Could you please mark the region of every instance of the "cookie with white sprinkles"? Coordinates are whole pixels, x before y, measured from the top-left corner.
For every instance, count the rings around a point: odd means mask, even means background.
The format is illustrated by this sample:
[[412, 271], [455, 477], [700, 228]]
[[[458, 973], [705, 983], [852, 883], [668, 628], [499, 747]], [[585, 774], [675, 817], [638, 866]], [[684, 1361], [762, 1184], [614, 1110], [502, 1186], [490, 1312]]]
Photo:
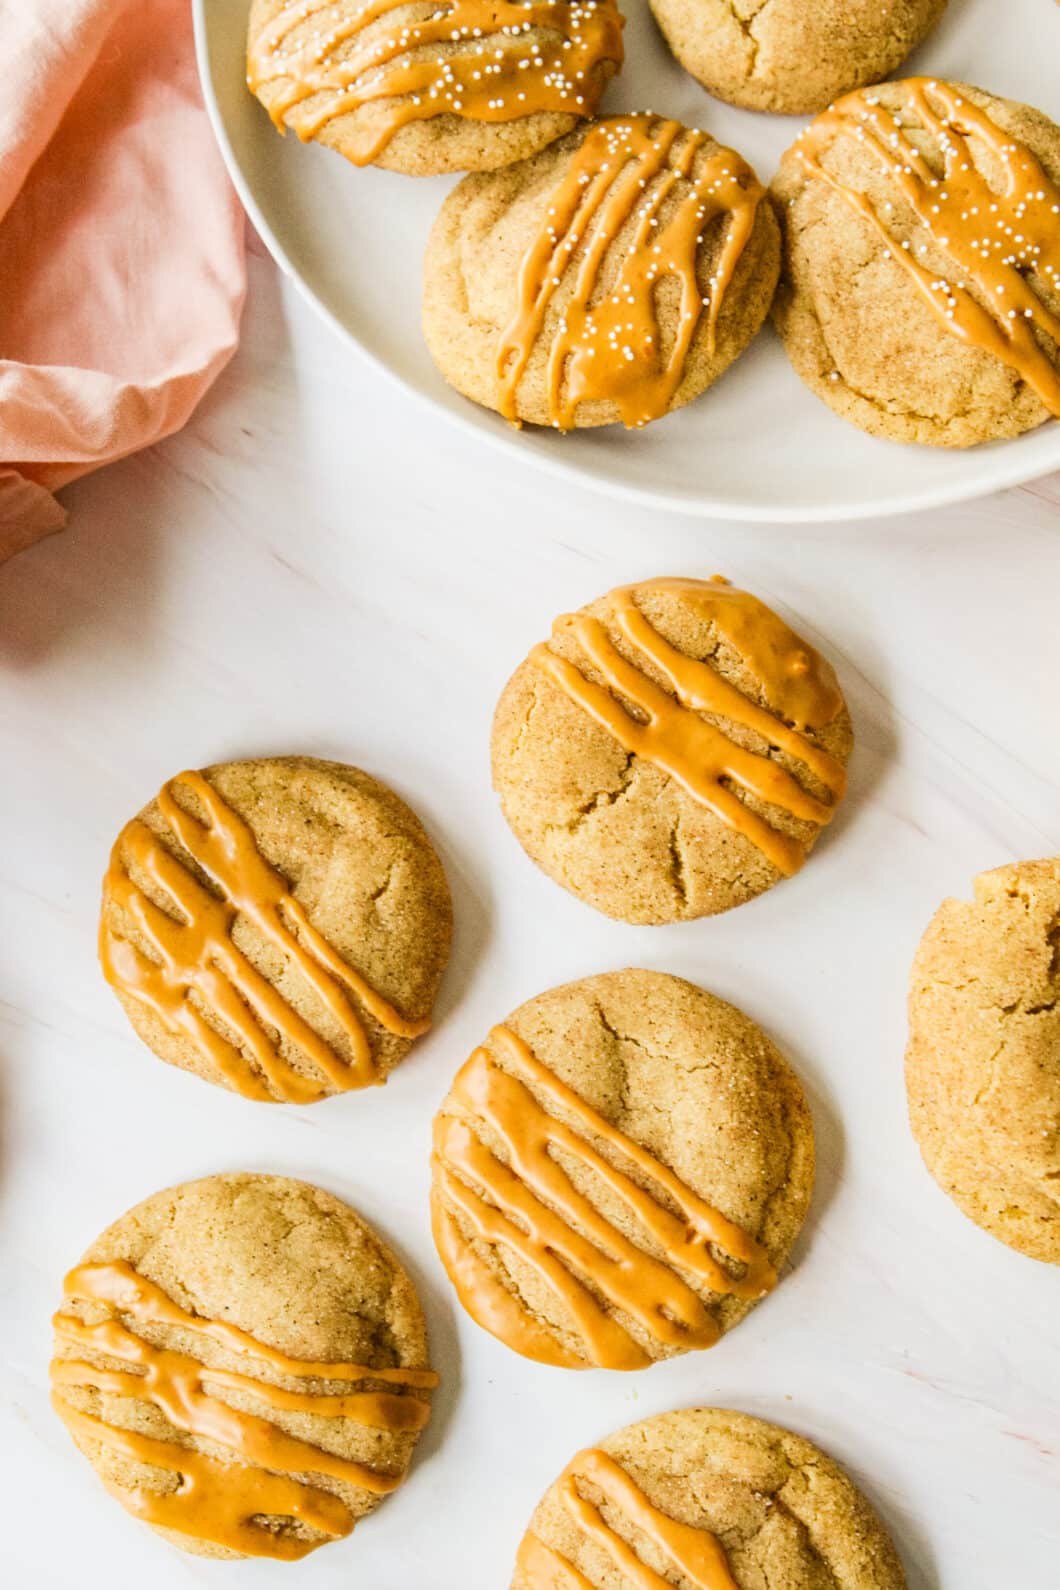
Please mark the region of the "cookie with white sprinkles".
[[1060, 414], [1060, 128], [1039, 111], [960, 83], [915, 77], [848, 95], [811, 123], [782, 161], [772, 188], [784, 234], [784, 262], [773, 315], [792, 363], [804, 382], [834, 410], [868, 432], [899, 441], [958, 447], [1019, 435]]
[[768, 312], [779, 269], [776, 221], [753, 170], [737, 153], [676, 121], [645, 113], [604, 118], [506, 170], [469, 176], [447, 197], [431, 235], [425, 260], [424, 329], [430, 351], [444, 378], [462, 394], [514, 421], [567, 430], [618, 422], [637, 428], [680, 407], [706, 390], [750, 343]]
[[606, 83], [622, 67], [622, 16], [613, 0], [346, 0], [253, 0], [248, 30], [247, 81], [279, 129], [337, 150], [356, 165], [374, 164], [413, 175], [493, 169], [530, 156], [596, 113]]

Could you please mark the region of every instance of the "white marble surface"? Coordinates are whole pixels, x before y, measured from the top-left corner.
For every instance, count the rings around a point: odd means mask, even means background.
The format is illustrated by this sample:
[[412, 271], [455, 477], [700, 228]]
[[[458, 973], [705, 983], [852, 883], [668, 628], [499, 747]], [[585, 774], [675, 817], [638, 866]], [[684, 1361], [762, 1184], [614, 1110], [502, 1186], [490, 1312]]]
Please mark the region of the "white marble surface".
[[[0, 995], [4, 1541], [5, 1583], [39, 1589], [299, 1585], [377, 1590], [503, 1590], [518, 1537], [539, 1492], [576, 1447], [635, 1417], [698, 1400], [729, 1404], [787, 1423], [821, 1442], [860, 1477], [899, 1540], [913, 1590], [1053, 1590], [1060, 1574], [1060, 1272], [1012, 1254], [961, 1218], [924, 1173], [906, 1128], [901, 1073], [907, 965], [936, 901], [1003, 860], [1060, 851], [1060, 751], [1053, 686], [1059, 672], [1060, 490], [1055, 482], [930, 517], [823, 529], [745, 528], [662, 517], [571, 489], [476, 446], [345, 355], [255, 255], [244, 349], [184, 435], [70, 489], [71, 529], [0, 570]], [[734, 1000], [765, 1025], [798, 1066], [812, 1096], [820, 1144], [820, 1188], [791, 1272], [773, 1297], [719, 1347], [631, 1376], [562, 1373], [521, 1362], [461, 1316], [431, 1248], [425, 1206], [429, 1120], [453, 1070], [492, 1022], [523, 998], [563, 979], [633, 963], [679, 972]], [[47, 1406], [48, 1319], [64, 1272], [103, 1225], [145, 1194], [173, 1181], [240, 1166], [315, 1179], [353, 1202], [401, 1249], [423, 1291], [444, 1388], [409, 1484], [353, 1536], [293, 1569], [182, 1558], [109, 1502]], [[94, 963], [97, 890], [109, 843], [122, 821], [176, 769], [226, 757], [294, 750], [351, 760], [381, 775], [418, 805], [442, 849], [455, 891], [458, 938], [436, 1030], [383, 1090], [299, 1110], [251, 1105], [158, 1064], [133, 1036]], [[558, 612], [640, 574], [725, 572], [792, 616], [837, 662], [859, 731], [850, 799], [804, 875], [725, 918], [668, 929], [633, 929], [598, 918], [534, 871], [506, 830], [488, 788], [487, 741], [491, 707], [508, 672]]]

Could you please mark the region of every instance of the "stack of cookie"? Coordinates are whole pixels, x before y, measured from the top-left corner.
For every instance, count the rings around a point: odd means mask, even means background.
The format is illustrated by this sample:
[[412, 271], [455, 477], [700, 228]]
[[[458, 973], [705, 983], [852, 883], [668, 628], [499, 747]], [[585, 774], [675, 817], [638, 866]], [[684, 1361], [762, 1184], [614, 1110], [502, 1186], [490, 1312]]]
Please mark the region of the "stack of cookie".
[[[798, 1077], [770, 1039], [740, 1011], [678, 977], [629, 968], [539, 993], [499, 1020], [455, 1075], [434, 1120], [430, 1214], [437, 1252], [468, 1315], [517, 1354], [560, 1369], [641, 1370], [662, 1359], [712, 1347], [778, 1286], [812, 1199], [814, 1124]], [[54, 1323], [53, 1392], [56, 1409], [107, 1488], [125, 1508], [188, 1552], [293, 1560], [346, 1535], [404, 1478], [437, 1385], [416, 1292], [396, 1257], [355, 1212], [318, 1188], [277, 1177], [227, 1173], [156, 1194], [112, 1224], [68, 1275]], [[442, 865], [422, 825], [404, 801], [363, 772], [335, 763], [292, 757], [218, 765], [176, 776], [119, 834], [104, 881], [101, 966], [141, 1039], [162, 1059], [254, 1101], [302, 1104], [381, 1082], [428, 1026], [449, 950], [452, 910]], [[725, 912], [798, 872], [843, 795], [853, 728], [832, 666], [762, 602], [722, 581], [665, 578], [619, 588], [564, 619], [514, 672], [496, 707], [493, 777], [508, 824], [530, 857], [579, 898], [620, 921], [659, 924]], [[662, 1590], [667, 1587], [901, 1590], [900, 1559], [868, 1502], [826, 1456], [792, 1433], [729, 1410], [694, 1408], [642, 1421], [578, 1453], [543, 1498], [514, 1554], [513, 1590]], [[1015, 1247], [1060, 1263], [1060, 965], [1060, 862], [1039, 862], [985, 875], [972, 906], [948, 901], [929, 930], [914, 967], [908, 1075], [913, 1125], [931, 1170], [967, 1213]]]
[[249, 22], [248, 81], [279, 129], [322, 142], [353, 160], [409, 173], [470, 172], [446, 198], [427, 245], [422, 321], [430, 355], [453, 388], [511, 421], [564, 431], [616, 423], [638, 429], [701, 396], [751, 343], [770, 314], [799, 377], [837, 413], [868, 432], [897, 441], [958, 448], [1019, 435], [1060, 414], [1060, 128], [1039, 112], [958, 83], [921, 78], [881, 83], [932, 30], [947, 0], [736, 0], [650, 0], [674, 56], [713, 96], [765, 113], [818, 114], [783, 159], [768, 193], [744, 159], [700, 130], [656, 114], [595, 116], [605, 87], [623, 65], [622, 20], [615, 1], [481, 0], [253, 0]]

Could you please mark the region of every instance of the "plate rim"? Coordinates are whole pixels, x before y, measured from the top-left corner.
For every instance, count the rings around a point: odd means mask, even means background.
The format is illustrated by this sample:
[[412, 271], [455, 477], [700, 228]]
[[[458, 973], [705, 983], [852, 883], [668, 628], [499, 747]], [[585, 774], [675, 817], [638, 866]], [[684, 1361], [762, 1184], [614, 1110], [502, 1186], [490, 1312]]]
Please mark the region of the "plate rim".
[[1014, 460], [1007, 468], [997, 465], [988, 485], [980, 479], [936, 485], [888, 497], [885, 502], [864, 500], [853, 504], [795, 505], [786, 508], [758, 505], [741, 500], [670, 493], [612, 478], [534, 449], [521, 447], [514, 434], [488, 428], [470, 416], [444, 406], [376, 354], [324, 303], [297, 268], [264, 213], [236, 156], [215, 89], [208, 45], [206, 10], [213, 0], [192, 0], [194, 43], [200, 87], [216, 141], [239, 199], [267, 250], [302, 299], [343, 343], [412, 399], [471, 437], [550, 475], [611, 498], [696, 519], [721, 520], [767, 525], [838, 524], [896, 517], [974, 501], [1045, 478], [1060, 468], [1060, 420], [1044, 423], [1056, 425], [1056, 457], [1043, 468]]

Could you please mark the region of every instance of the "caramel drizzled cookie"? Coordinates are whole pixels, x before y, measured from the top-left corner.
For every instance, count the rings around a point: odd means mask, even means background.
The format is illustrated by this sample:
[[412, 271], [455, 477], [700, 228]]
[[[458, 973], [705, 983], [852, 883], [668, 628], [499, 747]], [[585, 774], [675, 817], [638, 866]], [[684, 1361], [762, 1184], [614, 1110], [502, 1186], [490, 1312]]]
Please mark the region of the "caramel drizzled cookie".
[[519, 1546], [511, 1590], [595, 1590], [621, 1585], [626, 1590], [659, 1590], [676, 1583], [693, 1590], [818, 1590], [826, 1584], [848, 1590], [904, 1590], [905, 1579], [897, 1553], [875, 1511], [838, 1465], [808, 1441], [782, 1428], [728, 1409], [694, 1408], [658, 1415], [622, 1429], [574, 1457], [543, 1497]]
[[54, 1318], [53, 1404], [79, 1448], [120, 1505], [188, 1552], [217, 1557], [252, 1556], [292, 1561], [341, 1536], [400, 1485], [428, 1415], [436, 1375], [429, 1369], [424, 1321], [414, 1289], [392, 1253], [350, 1208], [316, 1187], [278, 1177], [229, 1173], [182, 1185], [148, 1198], [104, 1232], [65, 1279], [62, 1303]]
[[1060, 129], [1039, 112], [961, 84], [917, 78], [881, 85], [841, 99], [808, 127], [782, 161], [773, 189], [784, 232], [784, 264], [773, 316], [797, 373], [832, 409], [870, 433], [900, 441], [957, 447], [1018, 435], [1060, 414]]
[[906, 1074], [911, 1125], [929, 1172], [966, 1215], [1009, 1246], [1045, 1262], [1060, 1264], [1060, 858], [1011, 864], [978, 876], [972, 902], [949, 898], [939, 907], [920, 944], [912, 968]]
[[357, 165], [374, 164], [410, 174], [489, 170], [528, 157], [594, 114], [608, 80], [622, 67], [622, 17], [613, 0], [345, 0], [253, 0], [248, 35], [248, 83], [282, 133], [289, 128], [303, 141], [314, 140], [336, 150]]
[[562, 986], [529, 1001], [493, 1030], [458, 1073], [434, 1123], [432, 1222], [437, 1248], [463, 1305], [476, 1322], [525, 1357], [561, 1367], [631, 1370], [690, 1350], [710, 1347], [771, 1290], [810, 1203], [814, 1161], [812, 1121], [797, 1078], [768, 1038], [742, 1013], [682, 979], [629, 969]]
[[742, 108], [801, 115], [821, 111], [842, 94], [883, 78], [893, 71], [929, 33], [944, 12], [948, 0], [650, 0], [652, 11], [677, 60], [713, 94]]
[[452, 937], [450, 896], [441, 865], [419, 820], [393, 792], [357, 769], [303, 757], [223, 764], [174, 778], [118, 836], [104, 882], [99, 952], [103, 970], [138, 1034], [162, 1059], [254, 1099], [305, 1103], [383, 1080], [426, 1029]]
[[760, 601], [720, 580], [664, 578], [620, 588], [555, 623], [549, 642], [536, 646], [506, 686], [496, 710], [492, 743], [493, 777], [505, 817], [531, 859], [571, 892], [610, 916], [634, 923], [660, 923], [717, 913], [746, 901], [799, 870], [844, 793], [853, 730], [832, 666]]
[[779, 271], [777, 225], [755, 174], [741, 157], [701, 132], [652, 115], [610, 117], [576, 132], [526, 161], [494, 173], [467, 177], [447, 198], [431, 234], [425, 260], [424, 329], [430, 352], [442, 374], [459, 392], [510, 420], [567, 429], [615, 423], [637, 428], [682, 406], [709, 387], [754, 338], [768, 310]]

